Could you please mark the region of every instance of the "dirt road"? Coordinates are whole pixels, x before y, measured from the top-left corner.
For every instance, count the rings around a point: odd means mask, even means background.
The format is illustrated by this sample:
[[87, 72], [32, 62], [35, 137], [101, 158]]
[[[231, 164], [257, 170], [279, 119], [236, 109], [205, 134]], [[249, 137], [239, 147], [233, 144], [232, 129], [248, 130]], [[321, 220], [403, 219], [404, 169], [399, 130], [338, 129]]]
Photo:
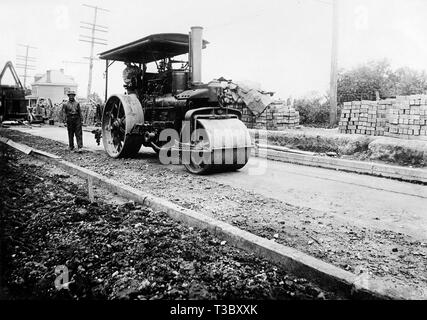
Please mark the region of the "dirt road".
[[[408, 234], [412, 231], [394, 231], [387, 227], [381, 228], [379, 223], [374, 227], [371, 219], [349, 219], [347, 214], [336, 212], [331, 198], [331, 209], [318, 210], [308, 207], [316, 202], [314, 198], [310, 204], [309, 200], [314, 194], [303, 195], [316, 186], [294, 183], [301, 188], [300, 200], [296, 202], [304, 205], [298, 206], [279, 199], [268, 194], [280, 195], [280, 190], [269, 189], [264, 186], [275, 180], [277, 184], [281, 179], [264, 177], [266, 184], [260, 179], [252, 191], [220, 180], [223, 179], [244, 180], [248, 183], [254, 183], [245, 172], [235, 173], [235, 177], [224, 175], [203, 177], [189, 174], [180, 166], [166, 166], [160, 165], [156, 155], [143, 149], [138, 156], [132, 159], [111, 159], [103, 152], [97, 151], [80, 154], [69, 152], [64, 144], [14, 130], [0, 129], [0, 135], [58, 155], [69, 161], [156, 196], [165, 198], [179, 205], [226, 222], [262, 237], [270, 239], [304, 252], [356, 274], [364, 274], [368, 281], [371, 276], [395, 283], [401, 286], [410, 286], [425, 295], [427, 291], [427, 242]], [[53, 139], [60, 140], [60, 131], [65, 137], [65, 129], [61, 128], [51, 132]], [[316, 190], [320, 197], [325, 181], [334, 181], [325, 177]], [[366, 194], [376, 189], [366, 187]], [[394, 183], [390, 180], [384, 180], [385, 185]], [[332, 176], [338, 172], [324, 171]], [[414, 189], [425, 190], [413, 184]], [[302, 173], [301, 177], [314, 178]], [[389, 191], [390, 197], [394, 197], [395, 193]], [[371, 177], [359, 176], [370, 181]], [[413, 185], [401, 184], [409, 188]], [[309, 171], [311, 168], [299, 167]]]
[[[238, 172], [224, 173], [207, 176], [206, 179], [219, 183], [242, 189], [290, 204], [294, 206], [311, 208], [333, 215], [334, 219], [360, 227], [373, 228], [406, 234], [427, 243], [427, 186], [419, 185], [388, 179], [370, 176], [278, 162], [257, 158], [252, 158], [246, 167]], [[24, 127], [14, 128], [17, 130], [66, 143], [67, 137], [65, 128], [45, 126], [29, 129]], [[103, 152], [102, 141], [100, 147], [96, 144], [92, 134], [84, 131], [84, 143], [87, 149]], [[155, 156], [150, 148], [142, 148], [141, 152], [145, 158], [151, 159]], [[180, 172], [184, 170], [182, 166], [172, 166], [166, 166], [172, 170]], [[149, 161], [152, 165], [165, 167], [155, 161]]]
[[[227, 242], [213, 236], [207, 231], [190, 227], [172, 220], [166, 214], [141, 207], [98, 187], [94, 191], [96, 201], [90, 202], [87, 197], [86, 182], [42, 161], [38, 161], [11, 148], [5, 153], [3, 147], [0, 153], [0, 184], [3, 191], [0, 195], [0, 208], [5, 208], [0, 214], [0, 242], [2, 246], [0, 261], [0, 279], [5, 286], [0, 286], [0, 298], [9, 299], [212, 299], [340, 299], [335, 294], [322, 290], [305, 279], [293, 277], [274, 264], [231, 246]], [[57, 270], [63, 270], [61, 285]]]

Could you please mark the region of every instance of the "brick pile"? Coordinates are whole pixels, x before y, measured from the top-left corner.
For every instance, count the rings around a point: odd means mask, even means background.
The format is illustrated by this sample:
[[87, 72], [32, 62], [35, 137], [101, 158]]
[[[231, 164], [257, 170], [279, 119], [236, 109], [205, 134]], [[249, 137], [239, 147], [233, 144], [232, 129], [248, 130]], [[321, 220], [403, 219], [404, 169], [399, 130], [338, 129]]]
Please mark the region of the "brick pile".
[[387, 124], [385, 135], [387, 136], [405, 138], [405, 137], [414, 136], [427, 137], [427, 96], [419, 96], [398, 96], [395, 102], [387, 111]]
[[360, 134], [371, 135], [384, 135], [385, 129], [387, 104], [392, 103], [386, 100], [381, 103], [374, 101], [367, 101], [363, 101], [345, 102], [343, 107], [339, 124], [340, 133]]
[[258, 116], [254, 115], [251, 110], [243, 106], [242, 109], [242, 120], [248, 128], [260, 129], [273, 130], [280, 130], [294, 127], [298, 125], [300, 120], [299, 113], [293, 106], [288, 105], [283, 101], [278, 100], [272, 103]]
[[413, 96], [399, 96], [395, 99], [389, 99], [378, 101], [356, 101], [344, 103], [339, 124], [340, 133], [360, 134], [404, 138], [409, 139], [413, 137], [427, 138], [427, 96], [421, 95]]

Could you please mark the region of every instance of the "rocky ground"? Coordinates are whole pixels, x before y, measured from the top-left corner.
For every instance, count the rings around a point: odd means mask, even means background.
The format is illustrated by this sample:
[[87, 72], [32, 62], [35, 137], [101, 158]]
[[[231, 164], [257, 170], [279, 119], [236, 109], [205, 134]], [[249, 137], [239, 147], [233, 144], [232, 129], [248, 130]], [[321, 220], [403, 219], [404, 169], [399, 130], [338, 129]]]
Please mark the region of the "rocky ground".
[[22, 143], [59, 155], [69, 161], [157, 196], [168, 199], [184, 207], [189, 208], [231, 224], [260, 236], [267, 238], [297, 249], [344, 269], [358, 274], [362, 273], [400, 285], [413, 287], [425, 291], [427, 287], [427, 244], [402, 233], [356, 226], [338, 219], [333, 214], [294, 206], [244, 190], [215, 182], [200, 176], [195, 176], [187, 173], [153, 165], [158, 159], [143, 154], [133, 159], [111, 159], [104, 153], [86, 152], [82, 154], [69, 153], [64, 144], [14, 131], [1, 129], [0, 134]]
[[[0, 293], [3, 299], [318, 299], [335, 299], [340, 297], [322, 290], [305, 279], [297, 278], [285, 273], [280, 267], [230, 246], [226, 242], [212, 236], [207, 231], [194, 229], [174, 221], [163, 214], [121, 199], [103, 190], [96, 190], [96, 201], [91, 203], [88, 199], [85, 184], [82, 180], [70, 176], [58, 169], [15, 151], [1, 143], [0, 159], [1, 251], [1, 283], [4, 290]], [[55, 286], [55, 282], [66, 275], [59, 270], [67, 272], [69, 283], [62, 284], [60, 291]]]

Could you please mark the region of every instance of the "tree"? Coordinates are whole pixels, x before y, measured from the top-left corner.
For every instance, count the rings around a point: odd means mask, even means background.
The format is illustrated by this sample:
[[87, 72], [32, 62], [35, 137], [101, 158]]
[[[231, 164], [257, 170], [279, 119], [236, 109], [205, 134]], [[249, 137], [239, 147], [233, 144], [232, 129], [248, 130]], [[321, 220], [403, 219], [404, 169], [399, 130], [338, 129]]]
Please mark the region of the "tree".
[[418, 71], [407, 67], [403, 67], [396, 70], [393, 75], [392, 79], [395, 95], [404, 95], [421, 94], [427, 92], [427, 75], [425, 71]]
[[348, 71], [340, 70], [338, 77], [338, 92], [339, 102], [362, 100], [375, 100], [376, 96], [376, 92], [379, 92], [381, 98], [389, 97], [393, 91], [393, 73], [390, 64], [387, 60], [382, 60], [380, 61], [371, 61], [366, 64]]
[[300, 124], [306, 125], [319, 126], [326, 126], [329, 120], [329, 115], [330, 99], [329, 95], [322, 96], [322, 95], [316, 92], [312, 92], [303, 97], [294, 101], [294, 105], [295, 109], [299, 112], [300, 118]]
[[338, 95], [340, 103], [348, 101], [367, 100], [375, 100], [377, 91], [379, 93], [379, 97], [383, 99], [393, 97], [397, 95], [401, 95], [422, 94], [427, 92], [427, 76], [426, 72], [412, 69], [408, 67], [404, 67], [393, 71], [388, 61], [386, 59], [378, 61], [371, 61], [364, 65], [362, 65], [350, 70], [341, 70], [338, 75]]

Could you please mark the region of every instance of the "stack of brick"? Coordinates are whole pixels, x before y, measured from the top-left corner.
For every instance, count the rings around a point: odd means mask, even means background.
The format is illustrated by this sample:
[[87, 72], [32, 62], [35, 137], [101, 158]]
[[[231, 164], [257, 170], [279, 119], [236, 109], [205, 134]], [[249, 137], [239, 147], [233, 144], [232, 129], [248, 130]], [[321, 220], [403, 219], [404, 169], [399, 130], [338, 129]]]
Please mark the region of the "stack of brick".
[[377, 114], [376, 131], [377, 131], [376, 135], [380, 135], [381, 136], [385, 135], [386, 128], [387, 124], [387, 111], [391, 108], [393, 104], [393, 100], [391, 99], [384, 99], [386, 100], [382, 100], [378, 101], [377, 110]]
[[299, 112], [295, 110], [295, 108], [289, 105], [284, 102], [279, 100], [272, 103], [260, 114], [256, 116], [252, 112], [252, 111], [244, 106], [242, 108], [242, 120], [248, 128], [260, 129], [273, 130], [280, 130], [297, 126], [299, 123]]
[[300, 120], [299, 113], [294, 107], [290, 105], [286, 105], [286, 102], [278, 100], [272, 103], [267, 109], [267, 117], [269, 129], [274, 130], [279, 130], [297, 126]]
[[416, 95], [412, 96], [399, 96], [395, 99], [389, 99], [378, 101], [357, 101], [344, 103], [339, 124], [340, 133], [361, 134], [404, 138], [419, 137], [427, 139], [427, 95]]
[[340, 133], [360, 134], [371, 135], [384, 135], [386, 118], [386, 105], [391, 102], [385, 100], [384, 102], [380, 103], [376, 101], [363, 101], [345, 102], [343, 107], [339, 124]]
[[387, 111], [387, 123], [385, 135], [387, 136], [403, 138], [408, 138], [411, 136], [416, 136], [427, 137], [427, 96], [423, 95], [416, 95], [414, 96], [398, 96], [393, 105]]

